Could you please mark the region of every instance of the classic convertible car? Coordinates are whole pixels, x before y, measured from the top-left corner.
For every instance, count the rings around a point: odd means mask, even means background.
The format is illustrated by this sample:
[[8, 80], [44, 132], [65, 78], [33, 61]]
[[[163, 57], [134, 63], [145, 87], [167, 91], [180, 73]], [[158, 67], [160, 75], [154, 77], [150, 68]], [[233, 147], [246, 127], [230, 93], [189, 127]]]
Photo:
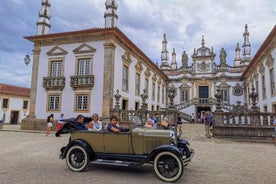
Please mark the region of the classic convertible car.
[[56, 133], [56, 137], [64, 133], [71, 133], [68, 145], [61, 148], [60, 158], [66, 160], [66, 163], [69, 169], [76, 172], [83, 171], [87, 169], [88, 164], [96, 164], [122, 166], [131, 167], [140, 166], [145, 163], [153, 164], [153, 168], [157, 176], [162, 180], [168, 182], [172, 182], [176, 181], [182, 177], [185, 166], [189, 164], [194, 154], [194, 152], [187, 141], [178, 137], [173, 130], [150, 129], [134, 126], [131, 127], [128, 132], [115, 133], [106, 131], [98, 132], [94, 132], [79, 130], [75, 127], [75, 122], [71, 119], [66, 122], [61, 130]]

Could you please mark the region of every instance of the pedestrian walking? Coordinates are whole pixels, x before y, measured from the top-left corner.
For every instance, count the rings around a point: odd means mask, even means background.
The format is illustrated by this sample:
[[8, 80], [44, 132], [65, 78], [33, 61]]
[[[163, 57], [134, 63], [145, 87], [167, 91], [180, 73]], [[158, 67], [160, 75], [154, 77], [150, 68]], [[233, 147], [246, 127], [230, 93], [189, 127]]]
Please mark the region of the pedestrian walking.
[[48, 137], [50, 134], [51, 129], [53, 125], [53, 120], [54, 116], [55, 115], [51, 114], [47, 117], [47, 123], [46, 136]]
[[195, 116], [193, 112], [192, 114], [192, 122], [190, 123], [194, 124]]
[[179, 134], [182, 134], [182, 123], [183, 125], [182, 116], [179, 114], [177, 114], [177, 127]]
[[63, 119], [64, 115], [65, 114], [61, 113], [57, 120], [56, 129], [58, 131], [59, 131], [61, 127], [62, 127], [64, 123], [63, 121], [64, 117]]
[[208, 111], [204, 114], [206, 114], [205, 121], [205, 134], [206, 132], [205, 136], [208, 138], [212, 138], [211, 137], [210, 127], [213, 120], [213, 116], [210, 111]]

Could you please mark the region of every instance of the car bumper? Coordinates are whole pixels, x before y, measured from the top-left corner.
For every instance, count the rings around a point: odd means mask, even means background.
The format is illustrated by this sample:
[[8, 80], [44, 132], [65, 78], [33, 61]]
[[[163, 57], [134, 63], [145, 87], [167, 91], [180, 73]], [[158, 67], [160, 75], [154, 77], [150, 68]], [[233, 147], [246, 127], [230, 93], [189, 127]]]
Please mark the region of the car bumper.
[[191, 153], [189, 157], [185, 157], [187, 156], [185, 154], [182, 159], [185, 167], [186, 166], [191, 162], [191, 161], [195, 153], [193, 149], [190, 149], [190, 153]]

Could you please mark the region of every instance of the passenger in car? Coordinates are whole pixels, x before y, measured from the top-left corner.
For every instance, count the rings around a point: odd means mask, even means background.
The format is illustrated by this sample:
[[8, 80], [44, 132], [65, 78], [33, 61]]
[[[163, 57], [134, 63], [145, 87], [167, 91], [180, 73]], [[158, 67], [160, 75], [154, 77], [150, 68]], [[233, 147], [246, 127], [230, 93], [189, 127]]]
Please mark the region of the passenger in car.
[[75, 125], [76, 125], [79, 130], [87, 130], [87, 125], [85, 125], [84, 120], [84, 116], [80, 114], [79, 114], [76, 119]]
[[116, 133], [125, 132], [129, 130], [130, 129], [127, 129], [123, 127], [117, 125], [118, 119], [115, 115], [112, 115], [110, 118], [110, 122], [107, 127], [107, 131]]
[[99, 121], [99, 115], [96, 113], [95, 112], [92, 116], [92, 121], [88, 123], [90, 124], [88, 128], [89, 131], [100, 131], [104, 130], [102, 128], [102, 123], [103, 122]]

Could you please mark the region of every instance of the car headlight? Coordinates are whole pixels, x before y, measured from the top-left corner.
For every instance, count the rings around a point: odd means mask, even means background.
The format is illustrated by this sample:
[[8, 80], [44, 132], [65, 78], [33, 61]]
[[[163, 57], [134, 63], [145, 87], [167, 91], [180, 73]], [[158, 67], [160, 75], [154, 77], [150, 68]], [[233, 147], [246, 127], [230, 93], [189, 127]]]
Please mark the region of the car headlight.
[[171, 130], [170, 133], [170, 140], [174, 145], [175, 143], [175, 135], [174, 131]]

